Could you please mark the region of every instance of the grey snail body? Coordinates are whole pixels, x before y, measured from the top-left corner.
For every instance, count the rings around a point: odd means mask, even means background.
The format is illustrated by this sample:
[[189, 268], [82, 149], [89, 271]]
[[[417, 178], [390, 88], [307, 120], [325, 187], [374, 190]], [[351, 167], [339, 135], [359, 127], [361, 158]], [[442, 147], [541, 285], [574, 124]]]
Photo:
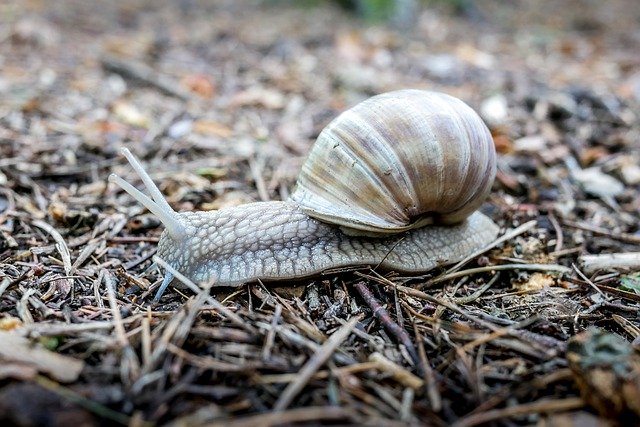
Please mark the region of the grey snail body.
[[[319, 136], [298, 178], [296, 189], [287, 201], [253, 203], [214, 211], [177, 213], [173, 211], [143, 168], [127, 149], [123, 153], [146, 185], [150, 198], [117, 176], [110, 178], [160, 218], [166, 228], [158, 245], [158, 256], [178, 271], [195, 282], [212, 282], [220, 286], [231, 286], [257, 280], [296, 279], [314, 275], [330, 269], [349, 266], [376, 266], [410, 273], [425, 272], [439, 265], [457, 262], [494, 240], [499, 228], [487, 217], [476, 210], [489, 193], [496, 171], [496, 156], [491, 135], [479, 116], [463, 102], [445, 94], [415, 90], [403, 90], [375, 96], [346, 111], [329, 124]], [[156, 298], [160, 297], [174, 277], [168, 272]]]

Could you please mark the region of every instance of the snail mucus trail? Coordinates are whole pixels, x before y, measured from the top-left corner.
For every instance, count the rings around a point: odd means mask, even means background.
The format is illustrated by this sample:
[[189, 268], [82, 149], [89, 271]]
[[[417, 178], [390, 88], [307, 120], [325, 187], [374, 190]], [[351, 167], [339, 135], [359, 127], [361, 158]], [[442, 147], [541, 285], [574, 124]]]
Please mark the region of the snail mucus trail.
[[[286, 201], [258, 202], [212, 211], [175, 213], [135, 157], [125, 148], [122, 152], [145, 185], [150, 197], [114, 174], [110, 178], [161, 220], [165, 227], [159, 242], [157, 255], [178, 271], [196, 283], [213, 283], [217, 286], [232, 286], [256, 280], [296, 279], [318, 274], [326, 270], [349, 266], [374, 266], [409, 273], [422, 273], [440, 265], [457, 262], [493, 241], [499, 229], [489, 218], [477, 211], [490, 191], [496, 171], [496, 155], [492, 138], [486, 126], [472, 109], [456, 98], [441, 93], [418, 90], [401, 90], [375, 96], [342, 113], [321, 132], [301, 170], [295, 190]], [[159, 299], [174, 277], [167, 272], [155, 298]]]

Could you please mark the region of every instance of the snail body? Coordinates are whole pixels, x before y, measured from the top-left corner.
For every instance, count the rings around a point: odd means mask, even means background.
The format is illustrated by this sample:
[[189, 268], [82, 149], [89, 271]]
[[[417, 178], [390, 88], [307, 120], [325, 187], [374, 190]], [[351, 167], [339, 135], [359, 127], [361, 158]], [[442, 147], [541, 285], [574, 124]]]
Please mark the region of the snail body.
[[[439, 265], [456, 262], [491, 242], [499, 229], [489, 218], [475, 211], [488, 195], [495, 175], [496, 164], [495, 151], [490, 133], [476, 113], [462, 101], [444, 94], [415, 90], [403, 90], [379, 95], [362, 102], [339, 116], [322, 131], [299, 175], [296, 189], [288, 200], [279, 202], [258, 202], [214, 211], [175, 213], [143, 168], [127, 149], [123, 153], [146, 185], [150, 198], [114, 174], [110, 178], [161, 219], [165, 227], [158, 246], [158, 256], [194, 282], [212, 282], [223, 287], [258, 280], [298, 279], [339, 267], [367, 265], [414, 273], [427, 271]], [[168, 272], [156, 298], [160, 297], [174, 277]]]

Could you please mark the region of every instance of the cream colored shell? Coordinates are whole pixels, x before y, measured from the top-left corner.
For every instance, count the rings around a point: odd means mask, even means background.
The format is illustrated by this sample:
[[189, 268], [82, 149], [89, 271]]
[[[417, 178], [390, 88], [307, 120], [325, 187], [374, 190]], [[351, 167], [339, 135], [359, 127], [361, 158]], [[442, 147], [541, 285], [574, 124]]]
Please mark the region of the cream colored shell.
[[433, 223], [451, 224], [460, 222], [477, 209], [489, 193], [496, 172], [496, 154], [491, 134], [479, 116], [461, 100], [445, 94], [418, 90], [401, 90], [372, 97], [346, 111], [335, 119], [321, 132], [306, 161], [298, 178], [296, 189], [290, 198], [312, 217], [350, 229], [368, 233], [392, 233]]

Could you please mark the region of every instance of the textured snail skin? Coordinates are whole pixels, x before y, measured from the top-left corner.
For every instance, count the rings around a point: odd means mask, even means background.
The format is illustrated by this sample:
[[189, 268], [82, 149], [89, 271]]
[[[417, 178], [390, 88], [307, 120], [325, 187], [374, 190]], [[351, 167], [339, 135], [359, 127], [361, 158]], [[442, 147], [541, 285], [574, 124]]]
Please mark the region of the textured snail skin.
[[326, 270], [349, 266], [369, 266], [408, 272], [425, 272], [439, 265], [456, 262], [495, 239], [499, 229], [489, 218], [477, 211], [460, 224], [451, 226], [428, 226], [383, 238], [347, 236], [337, 227], [311, 218], [292, 202], [259, 202], [211, 212], [187, 212], [177, 214], [185, 229], [184, 237], [176, 240], [165, 230], [158, 245], [158, 255], [179, 271], [196, 282], [212, 282], [217, 286], [232, 286], [256, 280], [277, 280], [296, 279], [318, 274]]

